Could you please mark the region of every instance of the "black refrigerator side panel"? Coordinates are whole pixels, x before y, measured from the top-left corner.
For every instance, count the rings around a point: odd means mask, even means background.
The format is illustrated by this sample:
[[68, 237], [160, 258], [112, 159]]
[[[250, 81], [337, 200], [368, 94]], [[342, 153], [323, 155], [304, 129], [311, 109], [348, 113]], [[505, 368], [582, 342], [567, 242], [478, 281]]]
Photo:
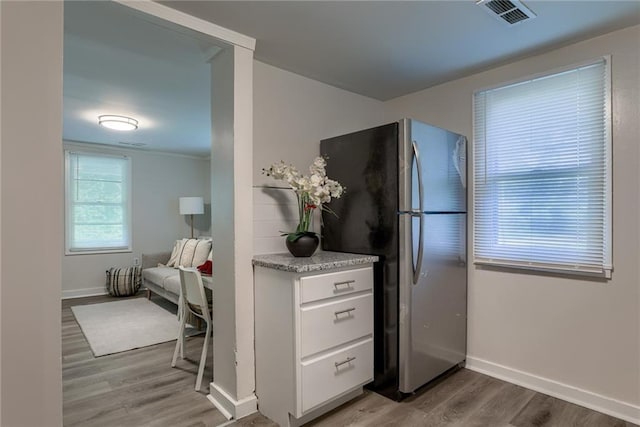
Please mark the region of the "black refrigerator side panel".
[[321, 154], [327, 157], [327, 175], [346, 186], [346, 193], [339, 199], [333, 200], [328, 206], [336, 215], [326, 212], [322, 213], [322, 246], [324, 250], [378, 255], [381, 261], [374, 266], [374, 359], [375, 373], [372, 388], [395, 399], [398, 388], [398, 190], [398, 122], [387, 125], [321, 141]]

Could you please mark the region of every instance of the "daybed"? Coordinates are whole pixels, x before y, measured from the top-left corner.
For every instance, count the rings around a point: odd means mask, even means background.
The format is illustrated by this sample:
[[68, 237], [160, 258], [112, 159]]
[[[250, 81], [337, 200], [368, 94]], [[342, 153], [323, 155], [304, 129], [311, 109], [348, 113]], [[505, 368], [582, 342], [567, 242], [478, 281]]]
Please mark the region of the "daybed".
[[207, 259], [211, 259], [211, 239], [181, 239], [176, 242], [172, 252], [166, 252], [147, 254], [142, 254], [142, 284], [147, 290], [147, 297], [150, 298], [152, 292], [165, 298], [173, 303], [178, 304], [180, 292], [180, 280], [178, 266], [189, 267], [196, 267], [204, 263]]

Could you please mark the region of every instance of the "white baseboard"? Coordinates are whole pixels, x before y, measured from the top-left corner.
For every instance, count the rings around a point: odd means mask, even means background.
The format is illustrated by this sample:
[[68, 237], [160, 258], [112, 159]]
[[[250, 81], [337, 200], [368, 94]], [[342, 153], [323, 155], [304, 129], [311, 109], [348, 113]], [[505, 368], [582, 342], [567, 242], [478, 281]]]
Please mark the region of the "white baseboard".
[[85, 297], [102, 295], [106, 295], [108, 293], [103, 285], [102, 287], [89, 288], [69, 290], [62, 290], [62, 300], [69, 299]]
[[466, 361], [466, 368], [484, 374], [554, 397], [600, 412], [610, 415], [635, 424], [640, 424], [640, 406], [614, 399], [559, 382], [481, 359], [467, 356]]
[[211, 391], [207, 397], [227, 419], [238, 419], [257, 412], [257, 397], [253, 394], [241, 400], [236, 400], [216, 384], [212, 382], [209, 389]]

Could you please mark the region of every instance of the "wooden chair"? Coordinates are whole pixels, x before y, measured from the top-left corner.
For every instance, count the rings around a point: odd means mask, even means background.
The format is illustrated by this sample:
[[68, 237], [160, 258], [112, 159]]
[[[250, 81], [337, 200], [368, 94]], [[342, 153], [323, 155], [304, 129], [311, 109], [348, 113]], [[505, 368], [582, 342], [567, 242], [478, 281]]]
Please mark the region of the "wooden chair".
[[195, 390], [200, 390], [205, 365], [212, 325], [212, 320], [207, 297], [205, 291], [200, 272], [194, 268], [189, 268], [179, 267], [181, 291], [178, 309], [178, 314], [180, 323], [176, 345], [171, 366], [175, 367], [179, 350], [182, 358], [184, 358], [184, 349], [185, 327], [188, 312], [205, 321], [206, 325], [206, 332], [196, 381]]

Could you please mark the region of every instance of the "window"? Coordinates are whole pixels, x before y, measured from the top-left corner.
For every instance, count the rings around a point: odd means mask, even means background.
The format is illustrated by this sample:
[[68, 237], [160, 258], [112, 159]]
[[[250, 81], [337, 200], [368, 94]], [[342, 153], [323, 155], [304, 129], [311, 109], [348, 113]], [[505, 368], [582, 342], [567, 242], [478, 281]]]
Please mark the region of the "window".
[[130, 178], [131, 174], [130, 157], [96, 153], [85, 153], [65, 151], [66, 182], [66, 254], [74, 254], [104, 252], [122, 252], [131, 250], [131, 185]]
[[610, 276], [611, 267], [610, 82], [609, 57], [585, 65], [495, 88], [474, 93], [474, 263]]

